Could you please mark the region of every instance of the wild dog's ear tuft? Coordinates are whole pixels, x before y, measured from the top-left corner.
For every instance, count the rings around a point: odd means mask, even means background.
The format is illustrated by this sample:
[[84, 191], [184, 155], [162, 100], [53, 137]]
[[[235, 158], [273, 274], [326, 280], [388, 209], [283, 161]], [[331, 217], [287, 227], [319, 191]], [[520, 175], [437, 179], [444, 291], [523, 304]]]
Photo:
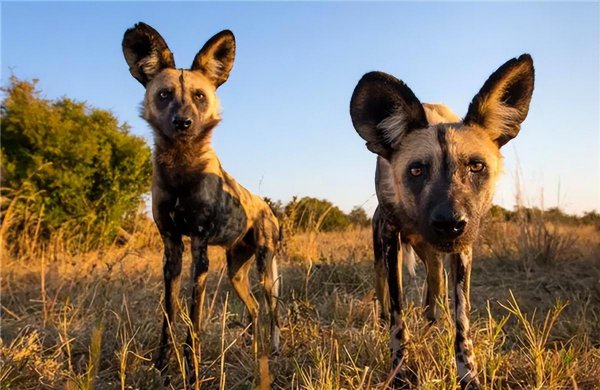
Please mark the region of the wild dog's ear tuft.
[[235, 38], [233, 34], [230, 30], [225, 30], [218, 33], [208, 40], [195, 57], [192, 65], [191, 70], [196, 71], [200, 71], [211, 80], [217, 88], [226, 81], [233, 66], [235, 55]]
[[488, 131], [495, 142], [501, 147], [519, 134], [520, 126], [527, 116], [534, 86], [534, 70], [532, 58], [527, 54], [523, 54], [518, 58], [514, 58], [508, 61], [489, 77], [479, 92], [473, 99], [464, 120], [464, 124], [481, 126]]
[[353, 93], [350, 104], [350, 113], [354, 127], [361, 137], [367, 141], [366, 145], [369, 150], [387, 159], [391, 157], [393, 150], [397, 147], [402, 136], [414, 129], [424, 128], [428, 126], [426, 116], [422, 105], [407, 85], [401, 81], [390, 75], [382, 72], [371, 72], [364, 75], [357, 85]]
[[127, 30], [124, 35], [122, 43], [123, 52], [131, 74], [135, 78], [144, 86], [165, 68], [174, 68], [175, 64], [173, 56], [162, 36], [153, 28], [145, 23], [139, 22], [134, 27]]

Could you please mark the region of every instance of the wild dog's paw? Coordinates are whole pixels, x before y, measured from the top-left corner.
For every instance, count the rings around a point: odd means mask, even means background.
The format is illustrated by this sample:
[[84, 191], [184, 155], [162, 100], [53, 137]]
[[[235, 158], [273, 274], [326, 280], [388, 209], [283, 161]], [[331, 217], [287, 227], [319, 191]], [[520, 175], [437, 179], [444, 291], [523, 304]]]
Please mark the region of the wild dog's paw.
[[416, 383], [416, 376], [412, 370], [405, 366], [402, 366], [397, 368], [393, 366], [391, 375], [393, 376], [391, 379], [390, 384], [391, 388], [399, 390], [402, 389], [408, 389], [415, 388], [414, 383]]
[[461, 384], [461, 389], [466, 390], [482, 390], [483, 388], [479, 381], [476, 377], [471, 378], [466, 380], [462, 380], [460, 384]]

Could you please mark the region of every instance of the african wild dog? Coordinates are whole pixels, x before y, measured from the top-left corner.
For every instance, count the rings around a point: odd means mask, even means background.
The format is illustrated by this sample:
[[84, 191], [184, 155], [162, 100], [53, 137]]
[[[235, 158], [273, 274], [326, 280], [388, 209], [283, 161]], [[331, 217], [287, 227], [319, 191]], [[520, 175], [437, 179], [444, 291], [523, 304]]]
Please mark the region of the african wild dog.
[[456, 332], [455, 348], [458, 377], [462, 388], [480, 388], [469, 329], [469, 298], [472, 246], [482, 218], [490, 208], [495, 184], [501, 169], [502, 158], [499, 149], [518, 134], [521, 124], [527, 115], [534, 84], [534, 70], [531, 56], [524, 54], [518, 58], [509, 60], [490, 76], [469, 106], [467, 114], [462, 121], [443, 106], [422, 104], [403, 82], [385, 73], [373, 72], [364, 75], [354, 90], [350, 105], [353, 124], [360, 136], [367, 141], [367, 148], [378, 155], [375, 182], [379, 205], [373, 218], [373, 232], [376, 267], [376, 291], [381, 303], [389, 301], [391, 338], [392, 370], [396, 371], [395, 386], [407, 386], [409, 373], [404, 348], [406, 333], [402, 318], [402, 251], [399, 246], [415, 251], [424, 262], [427, 272], [426, 317], [433, 322], [439, 315], [436, 304], [443, 294], [443, 258], [449, 256], [454, 292]]
[[220, 121], [219, 102], [215, 90], [227, 80], [234, 61], [235, 39], [231, 31], [225, 30], [212, 37], [196, 55], [190, 69], [176, 69], [173, 55], [158, 32], [145, 23], [139, 23], [125, 32], [122, 44], [124, 55], [131, 73], [146, 89], [142, 112], [142, 116], [153, 129], [155, 143], [152, 194], [152, 207], [154, 219], [164, 243], [164, 263], [165, 311], [160, 344], [155, 364], [162, 372], [167, 366], [171, 346], [169, 329], [176, 316], [183, 250], [182, 235], [191, 237], [192, 265], [192, 289], [189, 308], [193, 331], [188, 333], [185, 351], [189, 370], [192, 366], [191, 346], [198, 331], [209, 261], [207, 254], [207, 245], [217, 245], [226, 248], [228, 275], [235, 290], [249, 311], [254, 327], [255, 339], [259, 334], [259, 304], [250, 290], [248, 274], [253, 254], [256, 260], [260, 279], [264, 287], [271, 318], [271, 347], [278, 350], [280, 333], [277, 309], [279, 286], [277, 266], [274, 256], [280, 239], [279, 224], [271, 209], [263, 200], [240, 185], [224, 171], [210, 143], [212, 132]]

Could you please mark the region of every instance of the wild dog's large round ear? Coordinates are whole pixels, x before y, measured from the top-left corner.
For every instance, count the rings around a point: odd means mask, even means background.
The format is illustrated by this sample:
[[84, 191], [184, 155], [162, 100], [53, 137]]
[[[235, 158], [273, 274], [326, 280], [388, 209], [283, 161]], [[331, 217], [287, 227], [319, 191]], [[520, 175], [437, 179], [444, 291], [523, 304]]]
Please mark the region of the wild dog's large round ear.
[[467, 125], [476, 125], [486, 129], [494, 141], [501, 147], [518, 134], [522, 123], [527, 116], [534, 87], [534, 73], [533, 60], [529, 54], [524, 54], [519, 57], [511, 59], [504, 64], [489, 77], [479, 92], [473, 99], [463, 122]]
[[387, 159], [391, 157], [393, 150], [397, 147], [402, 136], [415, 129], [428, 127], [427, 119], [422, 104], [406, 84], [391, 75], [381, 72], [371, 72], [364, 75], [355, 88], [350, 103], [350, 112], [353, 124], [359, 135], [366, 141], [366, 145], [369, 150]]
[[144, 86], [165, 68], [174, 68], [175, 64], [173, 56], [162, 36], [152, 27], [142, 22], [138, 22], [134, 27], [127, 30], [124, 35], [122, 43], [123, 52], [131, 74], [135, 78]]
[[225, 82], [228, 78], [234, 62], [235, 56], [235, 38], [233, 34], [230, 30], [225, 30], [218, 33], [208, 40], [195, 57], [191, 69], [193, 71], [200, 71], [211, 80], [216, 88]]

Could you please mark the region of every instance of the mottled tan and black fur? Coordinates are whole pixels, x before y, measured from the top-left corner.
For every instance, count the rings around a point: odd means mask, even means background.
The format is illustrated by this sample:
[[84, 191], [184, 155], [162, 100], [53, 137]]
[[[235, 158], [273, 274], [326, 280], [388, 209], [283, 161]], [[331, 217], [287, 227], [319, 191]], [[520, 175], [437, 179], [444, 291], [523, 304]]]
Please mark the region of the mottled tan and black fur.
[[[359, 135], [367, 141], [367, 148], [378, 155], [375, 182], [379, 204], [373, 218], [373, 231], [377, 297], [389, 309], [391, 336], [392, 370], [396, 371], [395, 384], [400, 387], [408, 385], [409, 372], [404, 349], [406, 334], [402, 320], [402, 256], [413, 251], [425, 262], [427, 273], [426, 317], [433, 322], [438, 316], [437, 304], [443, 295], [443, 258], [449, 257], [455, 311], [456, 329], [455, 347], [458, 376], [462, 388], [480, 388], [469, 330], [469, 296], [472, 244], [477, 235], [482, 218], [490, 208], [496, 181], [503, 165], [499, 148], [517, 135], [528, 112], [534, 84], [534, 71], [531, 56], [524, 54], [518, 58], [509, 60], [490, 76], [471, 103], [465, 118], [461, 120], [443, 105], [422, 104], [403, 82], [385, 73], [373, 72], [364, 75], [354, 90], [350, 106], [352, 121]], [[383, 317], [387, 317], [387, 308], [381, 311]]]
[[265, 289], [267, 305], [271, 315], [271, 344], [274, 351], [279, 349], [279, 322], [277, 311], [279, 280], [275, 255], [281, 237], [277, 219], [270, 208], [263, 200], [240, 185], [223, 169], [210, 143], [212, 131], [220, 121], [219, 102], [215, 90], [227, 80], [234, 62], [235, 42], [233, 34], [226, 30], [213, 36], [197, 54], [190, 69], [176, 69], [172, 53], [158, 32], [144, 23], [139, 23], [125, 33], [122, 44], [124, 55], [132, 75], [146, 88], [142, 116], [152, 126], [155, 142], [152, 193], [152, 207], [154, 219], [164, 242], [165, 313], [160, 344], [155, 364], [161, 371], [166, 369], [171, 347], [170, 324], [175, 320], [184, 246], [181, 237], [185, 235], [191, 237], [192, 265], [192, 290], [190, 300], [190, 314], [194, 332], [188, 333], [185, 351], [190, 372], [193, 360], [190, 355], [193, 336], [198, 334], [202, 303], [209, 263], [207, 245], [218, 245], [226, 248], [228, 275], [236, 292], [248, 309], [254, 325], [254, 335], [258, 335], [259, 304], [249, 289], [248, 272], [253, 256], [256, 261], [260, 279]]

